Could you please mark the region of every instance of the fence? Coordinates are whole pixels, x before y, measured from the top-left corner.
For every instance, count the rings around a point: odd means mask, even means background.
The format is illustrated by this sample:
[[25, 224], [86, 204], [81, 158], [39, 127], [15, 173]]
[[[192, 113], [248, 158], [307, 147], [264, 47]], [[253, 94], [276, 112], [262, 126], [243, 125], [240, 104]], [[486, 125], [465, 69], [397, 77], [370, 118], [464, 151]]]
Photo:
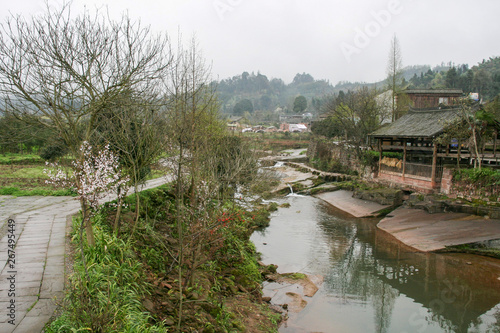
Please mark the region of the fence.
[[[414, 176], [432, 179], [432, 165], [427, 164], [415, 163], [409, 163], [407, 162], [405, 166], [405, 176]], [[403, 167], [402, 163], [395, 166], [390, 166], [385, 164], [381, 164], [380, 168], [380, 172], [399, 173], [402, 177]], [[437, 166], [436, 173], [436, 181], [438, 181], [442, 178], [443, 170], [443, 166]]]

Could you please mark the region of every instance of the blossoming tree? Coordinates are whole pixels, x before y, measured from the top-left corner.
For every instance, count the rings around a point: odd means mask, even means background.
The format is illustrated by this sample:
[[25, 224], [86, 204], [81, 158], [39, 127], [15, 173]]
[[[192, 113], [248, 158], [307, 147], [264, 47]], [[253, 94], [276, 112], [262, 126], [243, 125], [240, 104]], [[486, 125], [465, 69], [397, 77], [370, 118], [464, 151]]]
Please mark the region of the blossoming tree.
[[[127, 188], [128, 177], [122, 177], [119, 167], [118, 158], [110, 149], [108, 144], [101, 150], [94, 153], [91, 145], [85, 141], [80, 148], [82, 158], [72, 162], [73, 172], [71, 176], [63, 172], [56, 163], [46, 164], [54, 168], [44, 170], [49, 177], [48, 183], [56, 184], [75, 188], [81, 205], [82, 216], [81, 233], [85, 228], [87, 237], [88, 244], [92, 246], [95, 244], [94, 236], [91, 221], [92, 212], [97, 210], [105, 197], [111, 193], [119, 193], [123, 196], [127, 191], [122, 189]], [[117, 192], [119, 187], [122, 191]]]

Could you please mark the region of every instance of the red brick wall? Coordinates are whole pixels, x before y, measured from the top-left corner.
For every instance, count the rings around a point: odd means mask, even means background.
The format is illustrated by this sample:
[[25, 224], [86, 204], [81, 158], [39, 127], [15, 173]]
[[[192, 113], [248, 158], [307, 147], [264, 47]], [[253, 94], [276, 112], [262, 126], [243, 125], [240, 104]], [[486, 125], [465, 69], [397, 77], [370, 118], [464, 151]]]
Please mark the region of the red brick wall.
[[380, 173], [378, 175], [378, 179], [388, 181], [400, 185], [404, 185], [413, 189], [423, 192], [430, 193], [434, 191], [430, 179], [428, 180], [407, 177], [403, 178], [394, 174]]

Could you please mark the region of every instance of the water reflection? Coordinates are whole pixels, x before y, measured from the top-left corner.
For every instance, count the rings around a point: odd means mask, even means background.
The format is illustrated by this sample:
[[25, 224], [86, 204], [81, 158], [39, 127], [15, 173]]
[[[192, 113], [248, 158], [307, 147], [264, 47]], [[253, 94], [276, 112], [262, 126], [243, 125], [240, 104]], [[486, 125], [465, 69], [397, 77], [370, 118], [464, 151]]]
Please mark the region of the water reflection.
[[322, 274], [326, 280], [314, 298], [306, 298], [309, 304], [302, 312], [292, 315], [286, 326], [281, 327], [280, 332], [500, 332], [500, 261], [462, 255], [444, 255], [416, 253], [376, 228], [376, 220], [352, 218], [317, 199], [309, 197], [299, 198], [288, 198], [291, 208], [280, 209], [266, 230], [254, 233], [252, 239], [263, 256], [264, 263], [278, 263], [280, 272], [291, 272], [298, 271], [310, 274]]

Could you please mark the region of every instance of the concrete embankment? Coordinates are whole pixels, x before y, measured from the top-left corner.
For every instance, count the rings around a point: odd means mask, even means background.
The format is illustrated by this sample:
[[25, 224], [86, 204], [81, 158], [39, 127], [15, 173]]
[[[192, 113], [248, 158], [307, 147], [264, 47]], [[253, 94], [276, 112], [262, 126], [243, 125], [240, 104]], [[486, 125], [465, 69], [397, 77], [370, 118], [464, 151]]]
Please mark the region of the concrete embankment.
[[[393, 211], [386, 217], [379, 222], [377, 226], [403, 243], [419, 251], [428, 252], [441, 250], [448, 246], [500, 240], [500, 219], [484, 217], [466, 213], [430, 213], [422, 209], [415, 209], [402, 206]], [[379, 211], [391, 207], [391, 205], [384, 205], [374, 202], [353, 197], [353, 192], [344, 190], [339, 190], [315, 195], [335, 207], [356, 217], [367, 217], [376, 216]], [[287, 182], [301, 181], [315, 175], [314, 169], [309, 167], [300, 171], [287, 167], [281, 171], [288, 175]]]
[[[431, 214], [421, 209], [415, 209], [403, 207], [399, 207], [378, 223], [378, 228], [387, 232], [403, 243], [419, 251], [428, 252], [441, 250], [448, 246], [492, 241], [500, 239], [500, 220], [487, 218], [463, 213], [439, 213]], [[352, 191], [338, 191], [319, 194], [317, 197], [322, 199], [336, 207], [356, 217], [367, 217], [372, 216], [382, 209], [390, 207], [352, 197]]]
[[394, 237], [407, 245], [420, 251], [428, 252], [440, 250], [448, 246], [490, 241], [500, 239], [500, 220], [483, 218], [475, 215], [471, 215], [463, 213], [440, 213], [430, 214], [423, 210], [400, 207], [394, 211], [388, 216], [379, 222], [378, 227], [394, 236]]
[[390, 207], [390, 205], [382, 205], [371, 201], [353, 198], [353, 192], [344, 190], [339, 190], [332, 192], [324, 192], [315, 196], [325, 201], [339, 209], [348, 213], [356, 217], [368, 217], [376, 215], [376, 213], [386, 208]]

